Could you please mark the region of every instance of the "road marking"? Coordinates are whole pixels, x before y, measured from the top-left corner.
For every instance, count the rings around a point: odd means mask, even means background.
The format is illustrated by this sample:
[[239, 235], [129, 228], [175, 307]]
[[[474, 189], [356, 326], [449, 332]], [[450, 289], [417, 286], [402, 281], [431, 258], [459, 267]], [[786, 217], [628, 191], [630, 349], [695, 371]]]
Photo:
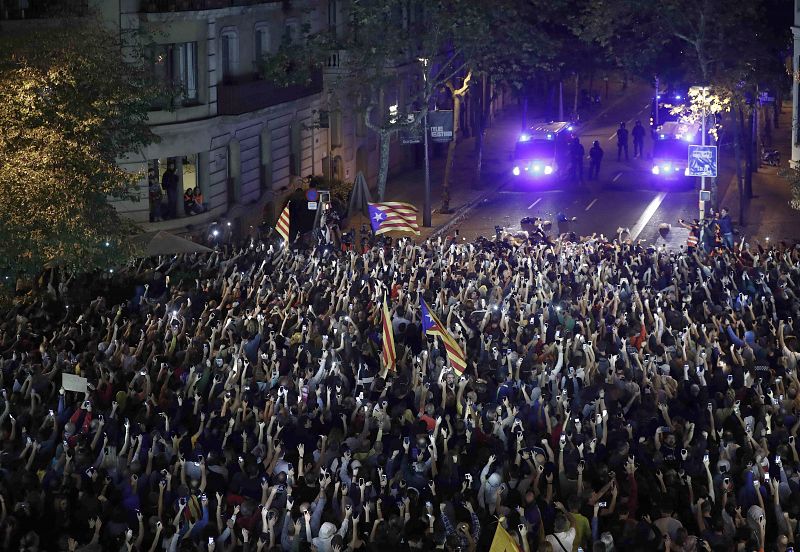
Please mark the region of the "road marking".
[[622, 173], [620, 172], [618, 172], [614, 178], [613, 177], [612, 181], [615, 182], [621, 177]]
[[585, 209], [585, 211], [587, 211], [591, 209], [591, 207], [599, 200], [596, 198], [594, 199], [593, 199]]
[[541, 197], [539, 198], [527, 207], [528, 210], [532, 209], [533, 207], [539, 203], [542, 199]]
[[651, 103], [649, 102], [645, 104], [643, 109], [646, 109], [651, 106]]
[[639, 235], [655, 213], [666, 196], [666, 192], [661, 192], [654, 198], [646, 208], [632, 229], [630, 235], [630, 239], [633, 241], [637, 239]]

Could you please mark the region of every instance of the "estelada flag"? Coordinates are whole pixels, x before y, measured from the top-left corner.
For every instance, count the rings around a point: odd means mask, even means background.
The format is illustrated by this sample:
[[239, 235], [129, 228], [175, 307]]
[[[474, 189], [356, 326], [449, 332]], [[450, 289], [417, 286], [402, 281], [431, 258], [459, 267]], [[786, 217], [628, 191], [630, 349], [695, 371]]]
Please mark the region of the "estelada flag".
[[444, 344], [448, 359], [455, 372], [460, 376], [466, 369], [466, 357], [459, 344], [451, 335], [432, 310], [430, 310], [424, 299], [420, 298], [421, 303], [422, 323], [422, 327], [425, 334], [432, 336], [437, 336], [441, 338]]
[[385, 369], [395, 371], [396, 355], [391, 319], [388, 307], [384, 298], [382, 309], [382, 316], [383, 320], [382, 327], [382, 358]]
[[280, 215], [276, 225], [276, 230], [278, 233], [284, 240], [287, 244], [289, 243], [290, 227], [290, 222], [289, 205], [288, 202], [286, 206], [283, 210]]

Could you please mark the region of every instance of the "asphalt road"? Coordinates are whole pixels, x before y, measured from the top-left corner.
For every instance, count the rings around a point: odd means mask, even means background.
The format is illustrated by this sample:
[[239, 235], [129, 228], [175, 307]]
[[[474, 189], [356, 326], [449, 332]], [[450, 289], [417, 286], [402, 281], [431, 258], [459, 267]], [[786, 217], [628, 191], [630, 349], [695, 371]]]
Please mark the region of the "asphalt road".
[[[496, 225], [515, 231], [521, 228], [520, 219], [527, 216], [538, 217], [555, 222], [557, 213], [562, 212], [569, 217], [577, 217], [571, 229], [580, 235], [603, 234], [607, 236], [616, 234], [618, 228], [629, 228], [633, 237], [649, 243], [665, 243], [665, 239], [659, 237], [659, 224], [670, 223], [674, 228], [667, 237], [666, 244], [675, 248], [685, 241], [686, 231], [676, 228], [679, 218], [697, 218], [697, 194], [692, 181], [666, 182], [650, 173], [652, 165], [649, 158], [653, 146], [648, 133], [645, 139], [645, 154], [643, 159], [633, 159], [632, 141], [629, 150], [630, 160], [617, 162], [616, 129], [622, 120], [630, 130], [638, 118], [647, 128], [650, 114], [649, 90], [642, 86], [630, 88], [623, 101], [611, 105], [578, 130], [579, 136], [587, 152], [594, 140], [599, 140], [605, 154], [598, 181], [586, 182], [582, 185], [576, 182], [562, 181], [544, 182], [511, 175], [512, 163], [508, 162], [508, 173], [499, 192], [476, 207], [456, 227], [464, 239], [470, 240], [480, 235], [492, 236]], [[588, 174], [588, 158], [584, 170]]]

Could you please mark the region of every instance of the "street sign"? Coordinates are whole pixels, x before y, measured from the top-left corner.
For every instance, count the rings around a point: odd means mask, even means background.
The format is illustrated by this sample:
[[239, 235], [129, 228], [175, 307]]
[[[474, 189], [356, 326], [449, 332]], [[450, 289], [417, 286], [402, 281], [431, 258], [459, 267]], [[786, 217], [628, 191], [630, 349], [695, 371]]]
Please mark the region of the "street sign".
[[771, 103], [775, 101], [775, 97], [770, 95], [769, 96], [769, 92], [760, 92], [759, 95], [759, 101], [762, 103]]
[[317, 210], [318, 206], [318, 203], [315, 201], [309, 201], [308, 204], [308, 209], [311, 210]]
[[438, 143], [447, 143], [453, 140], [453, 131], [454, 125], [453, 116], [454, 114], [452, 110], [439, 110], [437, 111], [432, 111], [428, 113], [428, 124], [430, 131], [430, 136], [433, 142]]
[[319, 196], [319, 194], [317, 190], [313, 188], [312, 188], [308, 190], [307, 189], [306, 196], [307, 201], [312, 202], [316, 202]]
[[688, 154], [688, 159], [687, 176], [711, 177], [712, 178], [717, 177], [717, 146], [689, 145]]

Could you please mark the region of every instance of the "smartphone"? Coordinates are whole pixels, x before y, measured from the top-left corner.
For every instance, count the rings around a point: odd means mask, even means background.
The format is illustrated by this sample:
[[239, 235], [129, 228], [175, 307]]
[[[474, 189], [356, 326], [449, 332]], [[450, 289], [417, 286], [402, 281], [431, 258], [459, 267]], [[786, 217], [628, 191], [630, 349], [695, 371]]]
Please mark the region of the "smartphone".
[[765, 483], [769, 483], [770, 481], [770, 475], [767, 473], [764, 474], [764, 479]]
[[600, 509], [601, 508], [606, 508], [607, 506], [607, 502], [605, 501], [601, 502], [599, 504]]
[[359, 478], [359, 486], [363, 486], [365, 485], [365, 481], [364, 478]]
[[518, 526], [518, 531], [521, 532], [524, 530], [524, 525], [520, 524]]

